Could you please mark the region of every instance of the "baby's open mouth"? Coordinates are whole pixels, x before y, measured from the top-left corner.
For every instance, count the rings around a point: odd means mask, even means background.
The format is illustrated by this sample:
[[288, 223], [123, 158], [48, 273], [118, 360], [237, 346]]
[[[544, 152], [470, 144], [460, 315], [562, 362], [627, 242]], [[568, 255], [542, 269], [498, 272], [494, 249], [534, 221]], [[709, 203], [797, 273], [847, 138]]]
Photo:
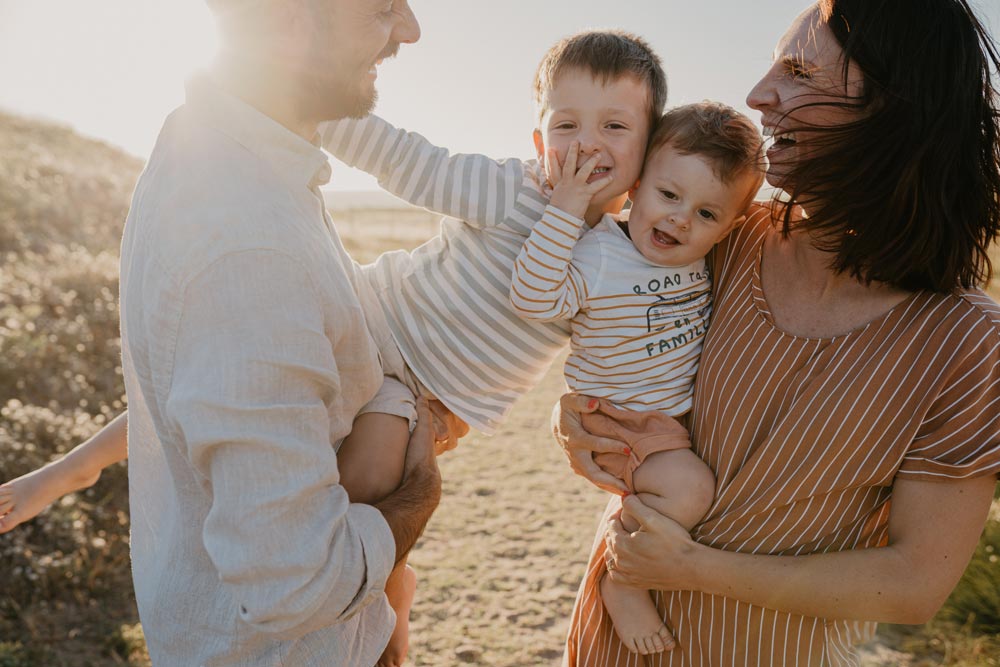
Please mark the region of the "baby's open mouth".
[[664, 246], [673, 246], [679, 244], [678, 240], [672, 236], [658, 229], [652, 229], [652, 236], [655, 243]]

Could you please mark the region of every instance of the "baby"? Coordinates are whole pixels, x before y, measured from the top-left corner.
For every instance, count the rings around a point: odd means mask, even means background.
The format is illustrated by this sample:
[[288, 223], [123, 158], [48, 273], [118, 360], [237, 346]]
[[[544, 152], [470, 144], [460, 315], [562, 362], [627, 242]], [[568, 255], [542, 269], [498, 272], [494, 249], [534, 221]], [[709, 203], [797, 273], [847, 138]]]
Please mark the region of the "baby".
[[[664, 115], [651, 135], [640, 180], [630, 191], [632, 205], [626, 216], [606, 215], [589, 233], [584, 219], [608, 158], [601, 153], [586, 155], [580, 142], [573, 142], [562, 166], [553, 154], [546, 162], [548, 177], [555, 186], [548, 207], [522, 248], [516, 262], [510, 293], [512, 305], [522, 317], [535, 321], [570, 320], [572, 349], [565, 366], [565, 379], [573, 391], [607, 400], [618, 408], [635, 411], [659, 410], [678, 419], [689, 411], [702, 342], [708, 328], [711, 309], [710, 278], [704, 256], [741, 221], [763, 181], [762, 139], [750, 119], [719, 103], [704, 102], [675, 108]], [[624, 481], [646, 503], [690, 530], [706, 513], [714, 497], [715, 475], [691, 449], [685, 432], [672, 421], [647, 419], [630, 435], [628, 455], [602, 454], [595, 458], [600, 466]], [[601, 585], [602, 598], [623, 644], [639, 654], [661, 651], [669, 637], [649, 593], [617, 584], [605, 577]], [[622, 521], [628, 531], [639, 528], [626, 514]]]

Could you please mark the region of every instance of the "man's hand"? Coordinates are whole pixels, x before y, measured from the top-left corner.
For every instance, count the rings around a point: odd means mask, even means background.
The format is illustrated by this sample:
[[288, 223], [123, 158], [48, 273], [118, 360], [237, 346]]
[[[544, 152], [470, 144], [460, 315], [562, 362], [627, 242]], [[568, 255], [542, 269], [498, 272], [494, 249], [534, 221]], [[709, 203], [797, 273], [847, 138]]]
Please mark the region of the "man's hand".
[[439, 503], [441, 494], [441, 479], [436, 459], [433, 435], [432, 417], [426, 398], [417, 397], [417, 423], [410, 437], [404, 462], [403, 478], [399, 488], [374, 506], [382, 513], [392, 532], [396, 543], [396, 563], [400, 562], [413, 546]]
[[573, 471], [607, 492], [619, 495], [627, 493], [627, 488], [623, 481], [601, 469], [593, 458], [593, 453], [614, 453], [627, 455], [629, 450], [623, 441], [591, 434], [582, 426], [582, 415], [593, 413], [598, 410], [600, 403], [599, 399], [573, 393], [567, 393], [562, 396], [554, 408], [552, 419], [553, 434], [565, 453]]
[[456, 448], [458, 440], [468, 434], [470, 430], [469, 425], [449, 410], [440, 400], [435, 399], [428, 402], [433, 421], [433, 436], [435, 453], [438, 455]]

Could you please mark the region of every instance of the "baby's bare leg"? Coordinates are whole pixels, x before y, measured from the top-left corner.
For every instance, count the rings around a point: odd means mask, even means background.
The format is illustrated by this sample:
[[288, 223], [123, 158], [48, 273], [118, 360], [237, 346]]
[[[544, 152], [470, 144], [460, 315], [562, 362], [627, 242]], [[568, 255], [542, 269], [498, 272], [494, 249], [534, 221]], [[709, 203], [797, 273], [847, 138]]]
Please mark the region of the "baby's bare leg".
[[[715, 479], [709, 467], [689, 448], [651, 454], [634, 472], [633, 481], [638, 497], [646, 504], [690, 529], [706, 514], [714, 497]], [[667, 649], [673, 643], [648, 591], [616, 584], [605, 576], [600, 586], [605, 605], [621, 640], [631, 650], [643, 654], [656, 653]], [[626, 530], [633, 531], [640, 527], [629, 517], [623, 516], [622, 522]]]
[[[410, 434], [407, 420], [401, 417], [380, 413], [366, 413], [356, 418], [350, 435], [344, 440], [338, 453], [338, 464], [342, 483], [352, 502], [371, 504], [379, 502], [397, 488], [402, 481], [404, 461]], [[408, 648], [408, 622], [416, 585], [415, 573], [404, 561], [397, 563], [386, 582], [385, 591], [389, 602], [396, 614], [396, 625], [385, 650], [375, 667], [397, 667], [403, 664]]]

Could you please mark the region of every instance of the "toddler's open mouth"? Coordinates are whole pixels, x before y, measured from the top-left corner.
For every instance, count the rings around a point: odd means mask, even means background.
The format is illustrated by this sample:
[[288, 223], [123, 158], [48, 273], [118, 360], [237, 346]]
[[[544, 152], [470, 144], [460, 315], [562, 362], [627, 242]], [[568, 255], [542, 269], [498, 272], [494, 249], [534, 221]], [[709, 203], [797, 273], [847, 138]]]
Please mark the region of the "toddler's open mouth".
[[679, 244], [680, 242], [674, 237], [658, 229], [654, 228], [652, 231], [652, 239], [656, 245], [667, 247], [671, 247]]

